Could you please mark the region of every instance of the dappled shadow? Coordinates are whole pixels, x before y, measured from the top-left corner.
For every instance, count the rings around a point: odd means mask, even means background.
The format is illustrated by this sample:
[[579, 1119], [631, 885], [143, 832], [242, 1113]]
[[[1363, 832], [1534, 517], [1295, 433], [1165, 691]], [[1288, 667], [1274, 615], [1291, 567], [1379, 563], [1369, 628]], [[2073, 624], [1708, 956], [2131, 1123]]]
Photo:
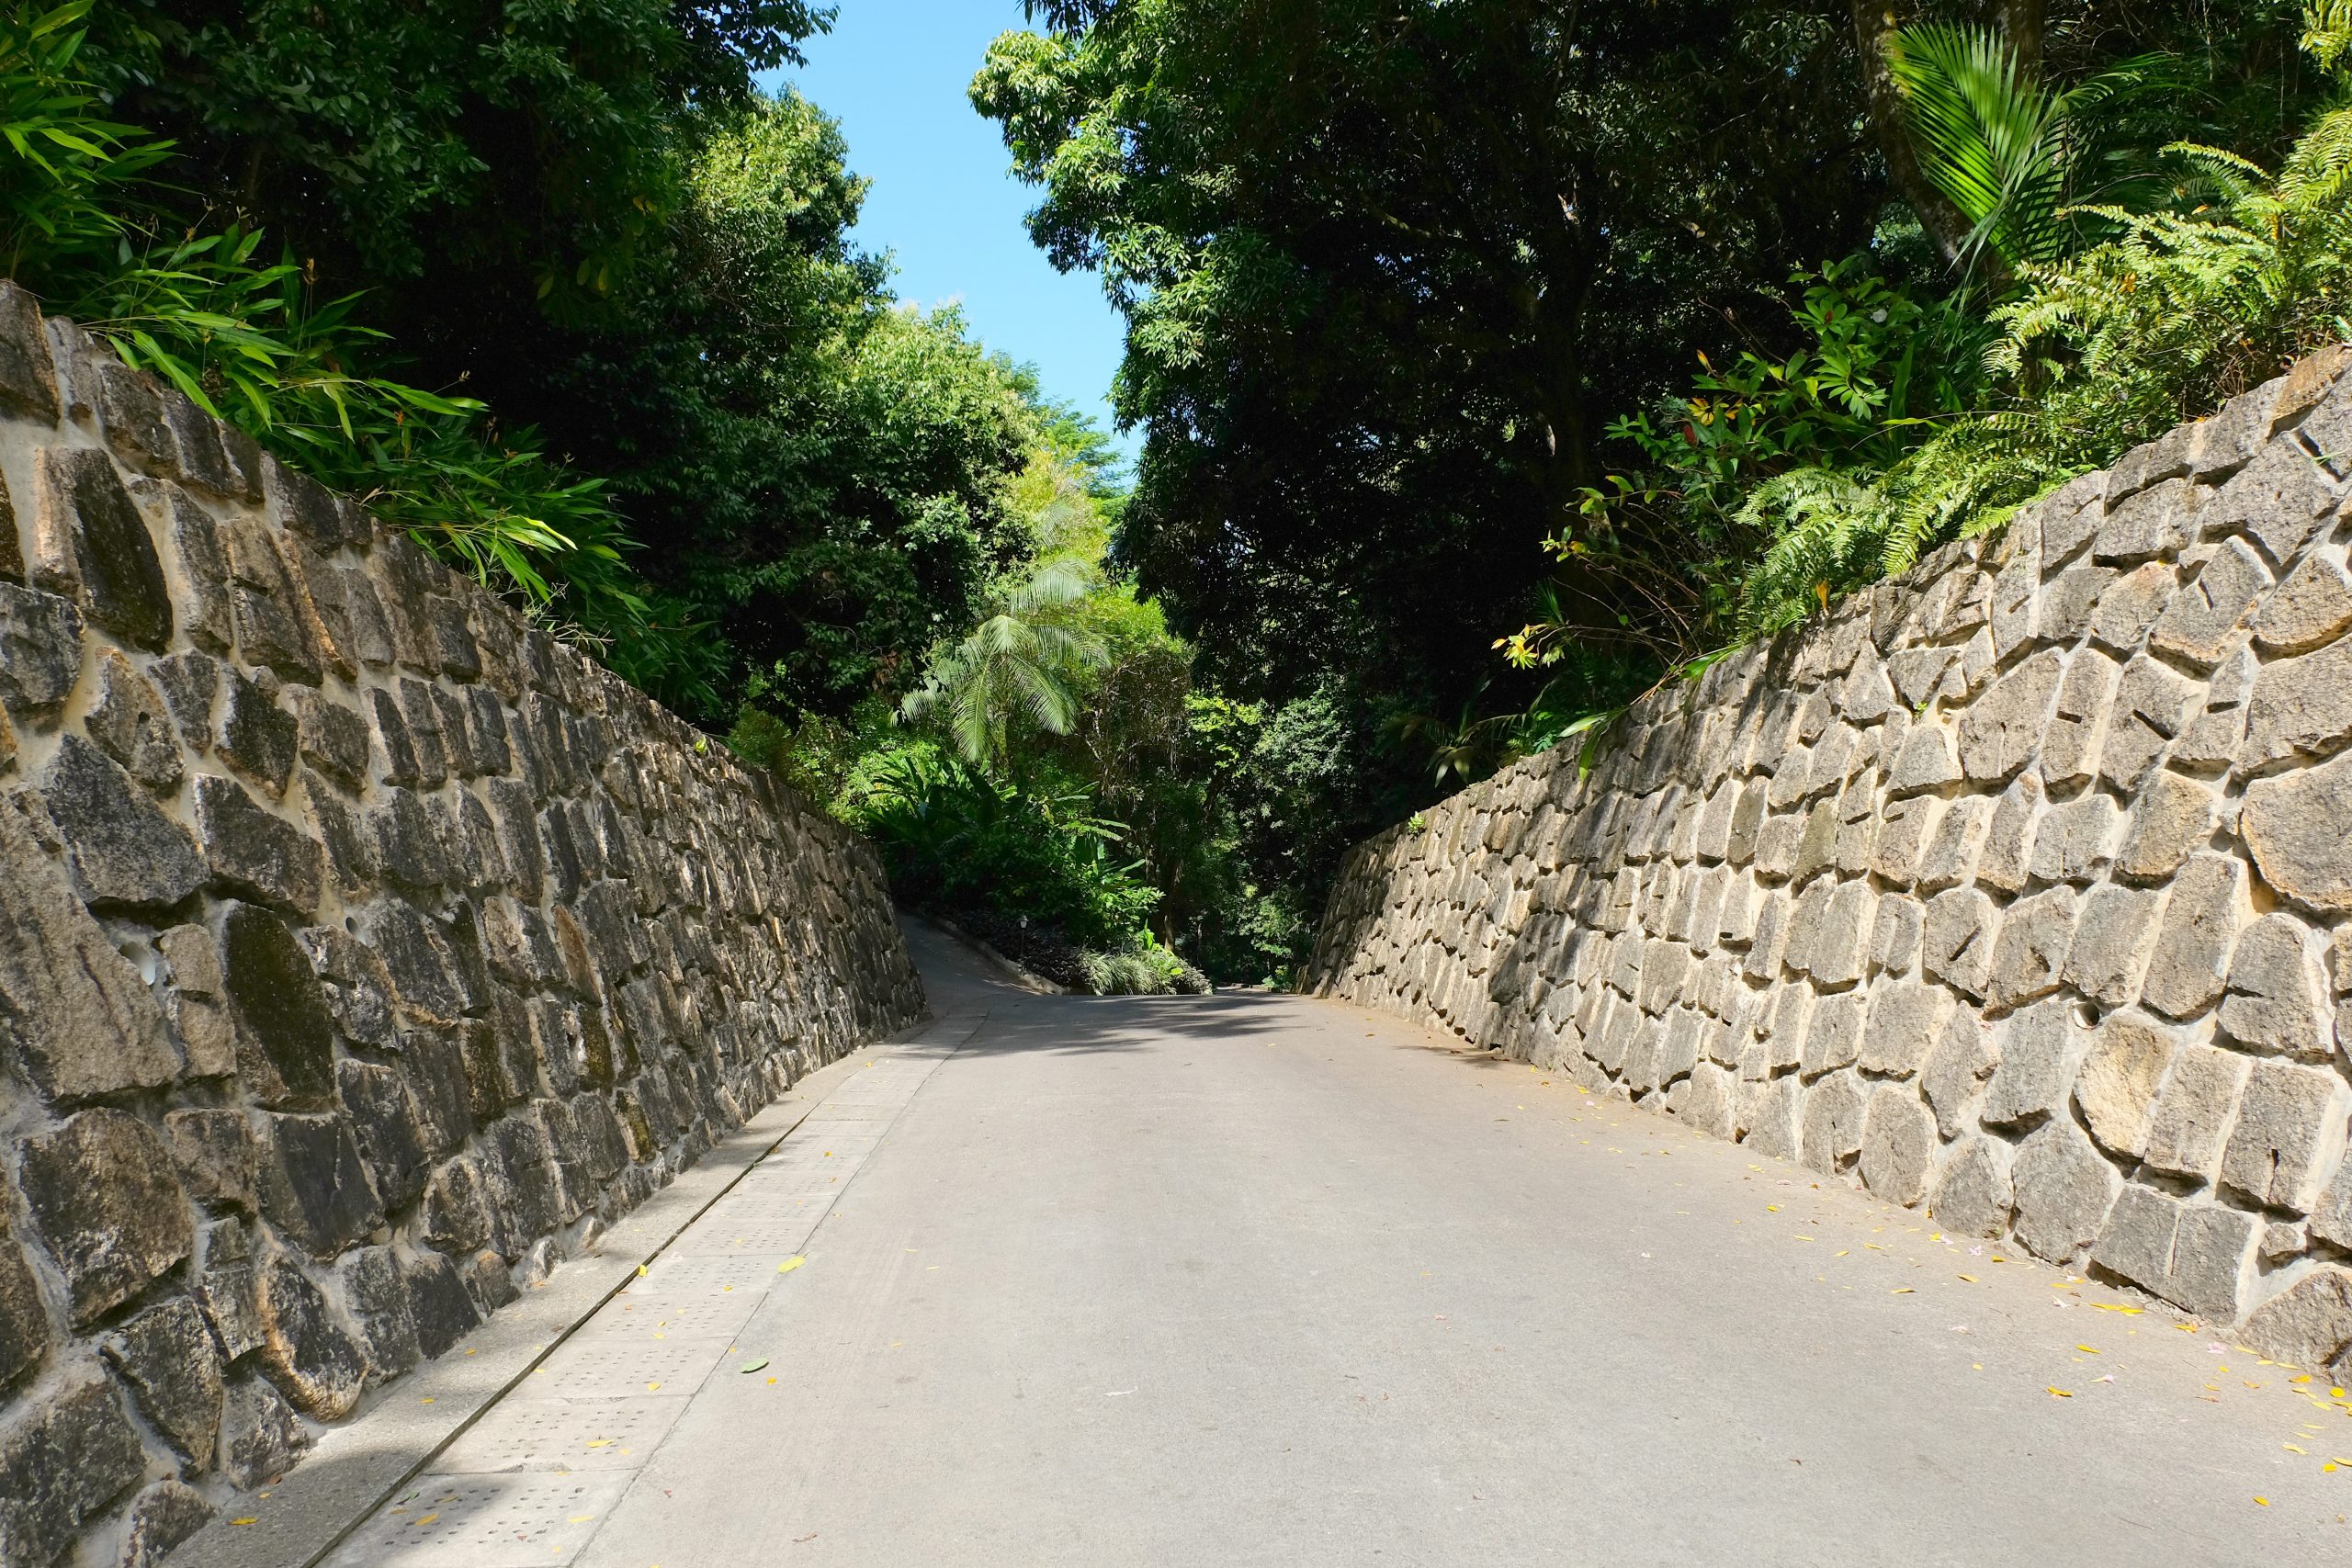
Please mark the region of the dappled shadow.
[[1279, 1032], [1286, 1027], [1284, 1000], [1261, 997], [1194, 996], [1153, 998], [1030, 995], [1015, 992], [1010, 1004], [995, 1009], [980, 1036], [963, 1045], [958, 1055], [978, 1056], [1036, 1053], [1078, 1054], [1134, 1050], [1188, 1042], [1240, 1041]]

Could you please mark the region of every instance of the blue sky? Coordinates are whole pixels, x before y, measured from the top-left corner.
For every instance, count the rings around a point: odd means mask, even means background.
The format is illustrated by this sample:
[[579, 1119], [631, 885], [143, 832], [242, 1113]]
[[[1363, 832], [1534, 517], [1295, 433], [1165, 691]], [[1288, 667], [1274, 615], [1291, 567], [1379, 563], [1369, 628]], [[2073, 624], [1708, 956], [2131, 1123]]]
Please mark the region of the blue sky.
[[807, 68], [779, 73], [842, 125], [852, 170], [872, 180], [855, 237], [864, 246], [894, 255], [898, 293], [927, 308], [960, 299], [974, 333], [989, 347], [1036, 367], [1046, 393], [1091, 412], [1109, 430], [1107, 391], [1122, 351], [1120, 324], [1092, 273], [1059, 274], [1031, 243], [1022, 223], [1035, 193], [1012, 178], [997, 127], [974, 112], [965, 93], [993, 37], [1024, 24], [1019, 0], [842, 0], [833, 30], [806, 42]]

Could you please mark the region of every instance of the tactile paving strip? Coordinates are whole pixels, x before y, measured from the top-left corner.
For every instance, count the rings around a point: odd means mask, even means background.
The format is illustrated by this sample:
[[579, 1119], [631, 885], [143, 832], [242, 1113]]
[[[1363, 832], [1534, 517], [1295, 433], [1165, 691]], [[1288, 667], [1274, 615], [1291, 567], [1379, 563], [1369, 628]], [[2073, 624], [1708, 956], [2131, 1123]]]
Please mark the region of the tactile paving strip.
[[430, 1467], [435, 1473], [496, 1473], [527, 1472], [633, 1470], [641, 1467], [686, 1407], [686, 1396], [591, 1399], [507, 1398], [497, 1404], [440, 1456]]
[[698, 1387], [727, 1354], [733, 1338], [715, 1336], [655, 1338], [650, 1335], [642, 1338], [605, 1336], [575, 1337], [560, 1349], [523, 1384], [517, 1394], [532, 1398], [590, 1399], [644, 1395], [665, 1392], [684, 1395]]
[[630, 1287], [652, 1294], [682, 1297], [713, 1293], [763, 1292], [775, 1280], [789, 1253], [734, 1257], [685, 1257], [668, 1253], [653, 1264], [648, 1275]]
[[330, 1568], [520, 1568], [569, 1563], [584, 1546], [633, 1478], [628, 1473], [604, 1474], [429, 1477], [417, 1483], [356, 1531], [328, 1561]]
[[760, 1217], [738, 1216], [714, 1224], [707, 1216], [672, 1244], [671, 1252], [682, 1258], [798, 1252], [821, 1217], [820, 1213], [772, 1213]]
[[582, 1338], [612, 1336], [640, 1337], [684, 1338], [730, 1336], [739, 1332], [758, 1308], [763, 1294], [752, 1290], [690, 1297], [625, 1293], [606, 1304], [582, 1332]]

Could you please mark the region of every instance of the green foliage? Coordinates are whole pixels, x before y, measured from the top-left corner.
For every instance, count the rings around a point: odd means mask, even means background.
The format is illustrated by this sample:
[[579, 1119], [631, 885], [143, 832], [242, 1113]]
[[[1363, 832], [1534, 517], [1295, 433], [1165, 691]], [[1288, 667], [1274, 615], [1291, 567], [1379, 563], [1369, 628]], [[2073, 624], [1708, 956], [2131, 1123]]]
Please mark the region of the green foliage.
[[884, 855], [896, 895], [903, 900], [954, 908], [973, 906], [1015, 913], [1057, 929], [1075, 943], [1100, 950], [1122, 950], [1142, 928], [1160, 897], [1122, 855], [1125, 826], [1094, 815], [1092, 798], [1080, 784], [1038, 768], [1019, 781], [992, 776], [932, 742], [917, 740], [873, 752], [858, 763], [841, 798], [843, 817], [874, 838]]
[[1080, 681], [1109, 660], [1099, 640], [1049, 618], [1074, 606], [1089, 592], [1086, 575], [1076, 563], [1066, 560], [1050, 563], [1001, 595], [994, 613], [959, 642], [935, 655], [921, 684], [901, 702], [900, 713], [912, 722], [936, 715], [966, 761], [984, 767], [1008, 760], [1011, 743], [1023, 726], [1049, 735], [1069, 735], [1078, 715]]

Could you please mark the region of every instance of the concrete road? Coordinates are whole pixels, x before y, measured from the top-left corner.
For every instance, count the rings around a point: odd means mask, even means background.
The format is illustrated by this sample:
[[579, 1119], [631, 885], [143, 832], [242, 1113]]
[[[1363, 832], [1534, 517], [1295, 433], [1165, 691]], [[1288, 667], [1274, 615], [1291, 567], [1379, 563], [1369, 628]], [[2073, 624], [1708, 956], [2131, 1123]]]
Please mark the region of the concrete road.
[[910, 1045], [879, 1050], [785, 1146], [334, 1560], [348, 1566], [577, 1562], [594, 1568], [898, 1568], [1571, 1563], [1613, 1565], [2235, 1564], [2352, 1560], [2352, 1407], [2165, 1312], [1990, 1246], [1945, 1242], [1921, 1216], [1451, 1043], [1337, 1004], [1259, 995], [1134, 999], [1036, 997], [992, 981], [957, 947], [913, 933], [941, 1021]]

